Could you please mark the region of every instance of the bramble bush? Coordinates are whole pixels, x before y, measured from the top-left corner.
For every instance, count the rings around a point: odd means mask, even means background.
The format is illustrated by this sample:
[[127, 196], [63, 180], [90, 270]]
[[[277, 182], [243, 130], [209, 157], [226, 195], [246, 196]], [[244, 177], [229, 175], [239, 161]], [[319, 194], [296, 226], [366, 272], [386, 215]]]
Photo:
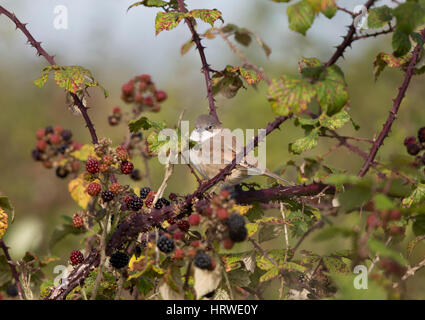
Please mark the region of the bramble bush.
[[[416, 247], [425, 237], [425, 128], [411, 128], [412, 136], [406, 138], [401, 152], [411, 155], [410, 160], [395, 164], [388, 160], [375, 160], [380, 148], [388, 139], [409, 86], [424, 72], [425, 0], [393, 1], [392, 8], [375, 0], [365, 1], [368, 29], [361, 29], [362, 14], [337, 6], [336, 0], [272, 0], [286, 9], [290, 29], [305, 36], [319, 14], [332, 19], [338, 10], [350, 15], [353, 21], [333, 55], [326, 62], [313, 57], [300, 57], [297, 76], [285, 74], [276, 79], [267, 77], [266, 66], [256, 66], [244, 55], [243, 48], [257, 43], [267, 56], [272, 52], [259, 36], [248, 29], [224, 21], [219, 9], [189, 9], [183, 0], [145, 0], [134, 3], [127, 10], [141, 10], [145, 7], [160, 9], [155, 18], [156, 34], [171, 30], [183, 23], [188, 27], [189, 41], [182, 40], [181, 55], [192, 49], [199, 52], [210, 115], [219, 120], [215, 98], [219, 94], [231, 100], [243, 88], [267, 86], [267, 98], [276, 117], [264, 126], [268, 135], [290, 120], [305, 133], [287, 147], [296, 156], [313, 149], [324, 139], [336, 141], [329, 151], [339, 148], [364, 160], [358, 173], [347, 171], [342, 161], [339, 168], [331, 167], [323, 156], [304, 158], [302, 162], [287, 158], [282, 168], [295, 168], [298, 177], [293, 185], [243, 183], [232, 190], [213, 188], [230, 174], [237, 165], [236, 158], [210, 180], [202, 180], [189, 164], [187, 170], [199, 184], [191, 194], [180, 194], [178, 190], [170, 190], [166, 198], [165, 192], [174, 164], [164, 165], [164, 180], [155, 191], [148, 170], [133, 167], [134, 159], [140, 157], [147, 164], [167, 144], [159, 138], [159, 132], [167, 127], [179, 126], [181, 118], [175, 124], [151, 120], [149, 114], [161, 112], [161, 103], [167, 99], [167, 92], [154, 82], [154, 75], [143, 74], [131, 77], [121, 88], [123, 106], [114, 108], [99, 121], [107, 120], [111, 127], [127, 132], [125, 139], [118, 143], [97, 135], [86, 98], [91, 87], [100, 88], [107, 99], [108, 93], [85, 67], [59, 65], [14, 14], [0, 6], [0, 15], [9, 18], [26, 37], [29, 43], [48, 63], [34, 84], [42, 88], [52, 74], [57, 85], [64, 89], [71, 112], [82, 116], [92, 141], [74, 141], [72, 130], [56, 125], [36, 130], [32, 158], [47, 169], [54, 170], [59, 179], [68, 179], [68, 192], [79, 207], [52, 235], [51, 246], [70, 233], [82, 239], [81, 246], [69, 253], [68, 271], [59, 282], [45, 277], [42, 269], [54, 263], [55, 258], [37, 256], [28, 252], [20, 261], [12, 261], [2, 237], [14, 219], [14, 208], [5, 195], [0, 198], [1, 289], [10, 296], [22, 299], [264, 299], [264, 289], [271, 284], [280, 286], [278, 299], [370, 298], [397, 299], [405, 297], [408, 291], [406, 281], [425, 265], [425, 259], [416, 264], [408, 261]], [[351, 125], [355, 131], [363, 124], [353, 121], [349, 94], [343, 71], [337, 64], [354, 41], [390, 34], [393, 52], [379, 52], [373, 64], [375, 79], [387, 68], [398, 69], [405, 77], [394, 95], [388, 117], [378, 135], [372, 138], [339, 135], [338, 128]], [[204, 43], [213, 38], [222, 39], [242, 61], [240, 65], [229, 65], [217, 71], [208, 64]], [[299, 249], [308, 236], [318, 243], [349, 240], [347, 249], [324, 253]], [[335, 216], [357, 215], [359, 223], [350, 227], [337, 225]], [[416, 236], [403, 250], [398, 245], [405, 237], [407, 228]], [[264, 243], [283, 235], [284, 243], [271, 249], [265, 248]], [[119, 182], [126, 174], [139, 183], [138, 189]], [[256, 148], [262, 138], [257, 136], [243, 148], [247, 153]], [[233, 245], [243, 242], [247, 251], [234, 252]], [[197, 25], [200, 20], [210, 25], [206, 31]], [[359, 142], [369, 144], [367, 151], [360, 147]]]

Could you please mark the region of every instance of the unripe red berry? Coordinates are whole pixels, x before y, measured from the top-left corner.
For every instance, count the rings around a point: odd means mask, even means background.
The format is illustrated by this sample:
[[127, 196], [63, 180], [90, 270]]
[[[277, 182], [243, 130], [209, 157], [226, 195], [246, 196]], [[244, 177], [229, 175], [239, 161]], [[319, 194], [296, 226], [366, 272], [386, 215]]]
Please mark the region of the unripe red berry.
[[224, 220], [228, 218], [229, 216], [228, 210], [224, 208], [219, 208], [217, 211], [217, 216], [220, 220]]
[[396, 221], [400, 220], [402, 215], [401, 214], [400, 210], [396, 209], [392, 209], [394, 210], [391, 210], [389, 216], [390, 220], [394, 220]]
[[395, 236], [399, 235], [403, 235], [405, 232], [405, 228], [400, 226], [391, 226], [389, 231], [391, 235]]
[[189, 220], [190, 225], [195, 226], [199, 225], [200, 223], [200, 215], [196, 214], [192, 214], [190, 215], [188, 220]]
[[220, 196], [224, 198], [228, 198], [230, 197], [230, 193], [229, 191], [224, 189], [225, 190], [221, 190], [220, 192]]
[[183, 259], [185, 254], [183, 249], [176, 249], [175, 251], [174, 258], [177, 259]]
[[144, 98], [144, 104], [146, 104], [148, 106], [153, 106], [154, 104], [154, 102], [151, 96], [148, 96]]
[[136, 93], [135, 96], [135, 101], [139, 103], [143, 103], [144, 101], [143, 95], [140, 93]]
[[43, 161], [43, 166], [48, 169], [52, 168], [53, 164], [51, 161], [45, 160], [47, 161]]
[[36, 148], [41, 151], [44, 151], [46, 149], [47, 145], [46, 141], [44, 140], [39, 140], [38, 142], [37, 140]]
[[73, 266], [81, 264], [84, 260], [84, 257], [80, 250], [75, 250], [71, 252], [70, 259], [71, 262]]
[[96, 196], [100, 193], [101, 189], [101, 185], [99, 183], [95, 182], [91, 182], [88, 186], [87, 189], [87, 193], [91, 196]]
[[379, 226], [380, 225], [380, 221], [376, 214], [373, 213], [368, 216], [366, 224], [367, 224], [367, 227], [373, 229]]
[[180, 231], [176, 231], [173, 235], [173, 239], [176, 240], [183, 240], [184, 236], [184, 233]]
[[151, 108], [152, 113], [153, 112], [159, 112], [161, 110], [161, 106], [159, 104], [157, 104], [155, 105]]
[[109, 166], [105, 164], [100, 164], [99, 167], [99, 171], [103, 173], [107, 172], [109, 170]]
[[420, 147], [417, 143], [411, 143], [406, 146], [407, 152], [411, 155], [417, 155], [419, 152], [421, 148]]
[[75, 214], [73, 218], [72, 223], [73, 227], [78, 229], [83, 227], [84, 226], [84, 222], [82, 217], [80, 215], [76, 214]]
[[114, 107], [113, 110], [113, 114], [119, 115], [120, 113], [121, 115], [121, 108], [119, 107]]
[[52, 134], [51, 136], [50, 134], [49, 140], [52, 145], [59, 145], [61, 143], [62, 139], [60, 135], [58, 134]]
[[119, 193], [123, 190], [123, 186], [118, 183], [113, 183], [109, 188], [109, 190], [113, 192], [114, 194], [118, 194]]
[[36, 137], [38, 140], [42, 139], [45, 135], [45, 129], [43, 128], [41, 128], [37, 130], [36, 133]]
[[142, 92], [146, 90], [147, 89], [147, 85], [145, 81], [144, 83], [143, 81], [139, 83], [139, 90]]
[[186, 220], [181, 220], [177, 222], [177, 224], [180, 230], [184, 232], [187, 232], [189, 230], [190, 226], [189, 222]]
[[410, 137], [405, 138], [404, 143], [405, 147], [406, 146], [410, 144], [415, 144], [417, 141], [415, 137], [410, 136]]
[[58, 125], [54, 127], [54, 131], [58, 134], [60, 135], [61, 134], [63, 130], [62, 126]]
[[160, 102], [161, 102], [167, 99], [167, 95], [165, 91], [159, 90], [155, 92], [155, 96], [157, 101]]
[[213, 260], [211, 260], [209, 270], [211, 271], [215, 269], [216, 267], [216, 262]]
[[77, 151], [81, 149], [82, 148], [82, 144], [76, 141], [73, 141], [72, 144], [72, 148]]
[[99, 164], [98, 160], [94, 159], [95, 158], [91, 158], [86, 161], [86, 171], [92, 174], [98, 173], [99, 171]]
[[387, 210], [381, 210], [380, 213], [380, 218], [385, 221], [386, 220], [388, 219], [389, 215], [389, 211]]
[[229, 250], [233, 248], [234, 244], [234, 243], [231, 239], [227, 238], [222, 241], [223, 248], [227, 250]]
[[102, 162], [107, 165], [108, 165], [108, 166], [113, 164], [114, 162], [114, 161], [113, 157], [109, 155], [105, 155], [102, 159]]
[[128, 161], [126, 161], [121, 164], [121, 172], [124, 174], [131, 174], [133, 171], [134, 167], [132, 163]]
[[122, 92], [125, 96], [129, 96], [133, 94], [134, 90], [134, 83], [131, 81], [128, 82], [123, 84], [122, 87]]
[[117, 156], [121, 161], [125, 161], [128, 160], [128, 153], [126, 149], [122, 146], [118, 146], [115, 150]]
[[151, 76], [148, 74], [142, 74], [142, 76], [141, 74], [139, 78], [140, 80], [141, 81], [146, 83], [150, 83], [151, 81]]
[[192, 240], [191, 246], [194, 248], [198, 248], [200, 245], [200, 241], [198, 240], [194, 240], [193, 242]]

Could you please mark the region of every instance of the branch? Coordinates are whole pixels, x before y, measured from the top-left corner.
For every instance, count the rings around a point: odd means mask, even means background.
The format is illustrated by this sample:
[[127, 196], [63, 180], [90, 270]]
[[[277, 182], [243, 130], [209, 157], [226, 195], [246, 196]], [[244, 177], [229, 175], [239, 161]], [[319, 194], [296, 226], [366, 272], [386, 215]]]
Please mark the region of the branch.
[[82, 264], [81, 264], [71, 272], [67, 278], [67, 284], [64, 288], [60, 287], [55, 289], [49, 296], [44, 299], [46, 300], [65, 300], [66, 296], [76, 287], [81, 284], [81, 280], [86, 278], [90, 272], [99, 265], [100, 258], [100, 254], [97, 250], [93, 250], [85, 260]]
[[[56, 65], [54, 57], [48, 54], [41, 45], [41, 42], [37, 42], [33, 36], [30, 33], [26, 27], [26, 24], [22, 23], [14, 14], [10, 12], [0, 5], [0, 15], [3, 14], [7, 16], [11, 21], [15, 23], [17, 29], [20, 29], [27, 39], [31, 46], [35, 48], [39, 56], [43, 56], [49, 63], [51, 65]], [[79, 97], [75, 94], [71, 93], [74, 103], [79, 109], [86, 123], [86, 125], [90, 132], [93, 144], [97, 144], [98, 140], [94, 126], [90, 119], [87, 112], [88, 108], [84, 105]]]
[[[373, 163], [376, 155], [379, 149], [382, 145], [384, 140], [388, 135], [391, 130], [392, 125], [396, 117], [402, 101], [404, 97], [412, 77], [414, 73], [414, 69], [418, 61], [420, 51], [422, 46], [418, 43], [413, 52], [412, 57], [408, 66], [404, 80], [401, 86], [398, 90], [398, 95], [393, 101], [393, 106], [387, 119], [378, 137], [371, 148], [369, 154], [366, 159], [364, 164], [358, 174], [359, 177], [363, 177], [368, 171], [370, 167]], [[425, 28], [420, 32], [423, 40], [425, 37]]]
[[11, 270], [12, 275], [15, 280], [15, 284], [17, 288], [19, 295], [20, 299], [24, 300], [26, 298], [25, 297], [19, 277], [19, 274], [9, 254], [8, 249], [8, 248], [2, 239], [0, 239], [0, 247], [2, 248], [3, 252]]
[[[202, 70], [204, 74], [207, 91], [207, 95], [209, 104], [209, 110], [210, 115], [217, 119], [219, 122], [218, 116], [216, 110], [215, 101], [213, 96], [212, 87], [212, 82], [210, 76], [210, 69], [208, 64], [206, 58], [204, 51], [205, 47], [201, 45], [201, 40], [199, 35], [196, 31], [192, 19], [188, 18], [185, 18], [185, 21], [189, 28], [192, 34], [192, 41], [195, 43], [201, 59], [202, 65]], [[187, 13], [188, 11], [185, 6], [184, 0], [177, 0], [178, 2], [180, 12]]]
[[[338, 46], [335, 52], [325, 65], [325, 69], [326, 68], [336, 63], [337, 60], [341, 57], [343, 57], [343, 55], [347, 47], [351, 46], [351, 45], [354, 40], [354, 36], [356, 32], [356, 26], [354, 25], [354, 21], [357, 15], [353, 18], [353, 22], [348, 28], [348, 33], [342, 38], [344, 39], [342, 43]], [[366, 9], [368, 9], [374, 4], [376, 0], [368, 0], [364, 5]]]
[[374, 37], [378, 37], [376, 36], [387, 34], [393, 32], [393, 28], [391, 24], [389, 24], [389, 29], [384, 30], [373, 33], [361, 35], [362, 36], [357, 36], [353, 37], [353, 41], [354, 41], [367, 38]]
[[273, 188], [257, 190], [242, 191], [241, 189], [237, 189], [233, 197], [238, 203], [243, 204], [248, 204], [253, 202], [257, 202], [266, 203], [272, 201], [284, 200], [289, 199], [294, 197], [305, 196], [314, 196], [319, 194], [323, 192], [326, 194], [335, 194], [335, 187], [321, 183], [313, 183], [308, 185], [284, 186], [280, 186], [276, 188]]

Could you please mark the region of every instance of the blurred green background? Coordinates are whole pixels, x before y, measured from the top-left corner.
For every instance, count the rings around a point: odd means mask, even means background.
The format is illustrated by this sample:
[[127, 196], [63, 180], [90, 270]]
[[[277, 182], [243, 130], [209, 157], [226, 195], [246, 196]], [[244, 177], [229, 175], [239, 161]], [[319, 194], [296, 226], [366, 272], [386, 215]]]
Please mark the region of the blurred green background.
[[[111, 94], [106, 101], [99, 90], [91, 89], [90, 114], [100, 137], [109, 137], [118, 145], [126, 134], [125, 126], [109, 127], [106, 117], [114, 106], [127, 107], [120, 99], [121, 84], [134, 76], [143, 73], [150, 73], [157, 86], [167, 92], [169, 97], [159, 114], [148, 114], [153, 119], [162, 119], [174, 126], [181, 111], [187, 109], [184, 119], [193, 120], [199, 113], [208, 111], [198, 53], [193, 49], [185, 56], [180, 56], [180, 46], [190, 38], [188, 28], [182, 24], [174, 30], [155, 37], [154, 22], [156, 10], [139, 7], [126, 12], [127, 7], [134, 1], [53, 1], [5, 0], [1, 4], [13, 12], [24, 22], [37, 40], [42, 42], [48, 53], [56, 55], [57, 63], [65, 65], [81, 65], [91, 70], [94, 76]], [[89, 144], [90, 138], [81, 118], [73, 115], [67, 110], [64, 92], [50, 80], [43, 90], [38, 88], [31, 82], [39, 76], [47, 61], [35, 55], [34, 49], [28, 46], [24, 37], [5, 16], [0, 16], [0, 173], [0, 192], [8, 196], [15, 207], [17, 217], [4, 238], [14, 259], [20, 259], [28, 249], [42, 256], [51, 255], [61, 257], [60, 263], [66, 263], [70, 251], [80, 246], [80, 239], [70, 235], [50, 250], [48, 242], [54, 228], [62, 222], [62, 215], [71, 216], [79, 209], [67, 192], [67, 180], [57, 179], [53, 170], [47, 170], [31, 159], [31, 149], [35, 146], [35, 129], [49, 125], [59, 125], [72, 130], [77, 141]], [[287, 29], [286, 5], [265, 0], [201, 1], [187, 1], [190, 8], [216, 8], [222, 11], [225, 22], [247, 27], [262, 37], [273, 51], [269, 59], [254, 42], [249, 48], [241, 48], [251, 61], [264, 68], [269, 77], [277, 77], [285, 73], [296, 74], [297, 60], [304, 56], [327, 60], [333, 52], [333, 46], [339, 44], [351, 19], [345, 13], [339, 13], [331, 21], [320, 15], [305, 37]], [[391, 52], [391, 35], [355, 43], [338, 63], [343, 68], [349, 88], [352, 118], [362, 127], [356, 134], [350, 124], [340, 130], [341, 134], [370, 137], [379, 132], [403, 78], [400, 72], [387, 69], [376, 83], [373, 78], [372, 67], [375, 55], [382, 51]], [[217, 96], [218, 112], [223, 123], [230, 128], [261, 128], [274, 117], [265, 95], [266, 87], [261, 83], [257, 89], [241, 90], [231, 101]], [[388, 163], [391, 157], [405, 153], [402, 140], [408, 135], [415, 135], [418, 128], [425, 123], [423, 77], [414, 77], [392, 132], [377, 157]], [[335, 141], [323, 138], [316, 149], [300, 156], [288, 155], [287, 144], [302, 136], [303, 132], [288, 122], [267, 138], [267, 162], [270, 169], [276, 169], [291, 158], [299, 162], [306, 156], [324, 154]], [[213, 69], [220, 70], [228, 64], [239, 65], [240, 61], [220, 39], [205, 41], [207, 58]], [[165, 194], [175, 190], [180, 194], [192, 192], [196, 183], [185, 166], [177, 166]], [[328, 156], [328, 165], [356, 173], [362, 163], [360, 158], [340, 148]], [[67, 6], [69, 17], [69, 30], [53, 29], [54, 7], [59, 4]], [[302, 247], [322, 253], [349, 247], [349, 243], [341, 242], [315, 244], [307, 240]], [[425, 298], [424, 271], [420, 271], [417, 278], [408, 282], [411, 298]], [[163, 168], [155, 159], [150, 163], [155, 188], [162, 182]], [[337, 218], [338, 223], [348, 225], [359, 224], [359, 218], [348, 215]], [[413, 265], [425, 254], [424, 246], [420, 245], [411, 259]], [[351, 9], [363, 1], [338, 1], [339, 5]], [[413, 236], [408, 229], [408, 237], [399, 245], [404, 251], [407, 243]], [[199, 24], [199, 31], [206, 30], [207, 24]], [[128, 180], [133, 186], [143, 186], [143, 181], [137, 184]], [[368, 144], [358, 144], [366, 150]], [[142, 168], [141, 163], [136, 161], [136, 167]], [[280, 238], [273, 245], [284, 242]]]

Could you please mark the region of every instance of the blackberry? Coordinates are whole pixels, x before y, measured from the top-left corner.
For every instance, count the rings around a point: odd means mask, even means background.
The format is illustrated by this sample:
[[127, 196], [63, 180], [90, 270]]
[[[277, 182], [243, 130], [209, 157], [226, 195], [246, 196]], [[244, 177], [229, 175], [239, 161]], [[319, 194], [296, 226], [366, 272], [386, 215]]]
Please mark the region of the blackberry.
[[416, 143], [417, 141], [415, 137], [410, 136], [406, 138], [405, 137], [404, 144], [406, 147], [409, 144]]
[[124, 174], [130, 174], [134, 171], [133, 170], [134, 167], [132, 163], [128, 161], [124, 161], [123, 163], [122, 161], [121, 168], [121, 172]]
[[41, 152], [37, 149], [33, 149], [31, 155], [32, 153], [32, 158], [36, 161], [41, 161], [42, 159], [42, 152]]
[[113, 253], [110, 258], [109, 261], [112, 266], [117, 269], [119, 269], [123, 268], [127, 266], [129, 262], [129, 256], [126, 254], [122, 252], [116, 251], [118, 252]]
[[62, 145], [58, 147], [57, 151], [62, 154], [65, 154], [67, 147], [67, 145], [66, 144], [62, 144]]
[[157, 246], [159, 250], [165, 253], [169, 253], [173, 251], [175, 247], [174, 241], [171, 239], [165, 236], [160, 236], [157, 242]]
[[69, 172], [67, 169], [61, 166], [59, 166], [58, 168], [57, 166], [56, 172], [56, 176], [58, 176], [60, 178], [64, 178], [68, 176]]
[[143, 203], [142, 199], [134, 195], [128, 202], [127, 204], [128, 208], [134, 211], [138, 211], [142, 208], [143, 204]]
[[425, 127], [423, 127], [419, 129], [418, 132], [418, 138], [421, 143], [424, 143], [425, 141]]
[[226, 223], [228, 227], [229, 235], [230, 239], [235, 242], [241, 242], [245, 240], [247, 235], [247, 230], [245, 225], [245, 221], [243, 217], [237, 214], [233, 214], [227, 219]]
[[54, 132], [54, 130], [52, 126], [47, 126], [45, 129], [45, 134], [50, 134]]
[[186, 220], [181, 220], [177, 222], [178, 227], [181, 231], [186, 232], [188, 231], [190, 227], [190, 223]]
[[169, 206], [171, 204], [167, 199], [163, 198], [159, 198], [156, 203], [154, 207], [156, 208], [154, 209], [160, 209], [165, 206]]
[[212, 260], [211, 261], [211, 257], [205, 253], [201, 251], [197, 253], [194, 259], [194, 263], [196, 267], [206, 270], [206, 269], [210, 269]]
[[412, 143], [407, 145], [406, 146], [407, 152], [411, 155], [417, 155], [419, 152], [421, 148], [420, 147], [417, 143]]
[[69, 130], [63, 130], [61, 133], [61, 135], [64, 141], [68, 141], [71, 140], [71, 139], [73, 135], [71, 131]]
[[101, 189], [101, 185], [99, 183], [95, 182], [91, 182], [88, 186], [87, 189], [87, 193], [91, 196], [96, 196], [100, 193]]
[[76, 214], [75, 214], [73, 218], [72, 223], [73, 227], [78, 229], [83, 227], [84, 225], [84, 221], [82, 217], [80, 215]]
[[9, 284], [6, 290], [7, 295], [10, 297], [14, 297], [18, 296], [18, 290], [15, 284]]
[[145, 187], [141, 189], [140, 192], [140, 198], [142, 199], [146, 199], [147, 195], [151, 192], [151, 189], [149, 187]]
[[140, 171], [139, 169], [135, 169], [135, 171], [134, 169], [130, 176], [131, 179], [135, 181], [139, 181], [141, 180], [141, 176]]
[[80, 264], [84, 261], [84, 257], [81, 251], [77, 250], [75, 250], [71, 252], [70, 258], [71, 264], [75, 266]]
[[101, 196], [103, 201], [106, 202], [112, 201], [114, 197], [114, 193], [108, 190], [104, 191], [103, 191]]

